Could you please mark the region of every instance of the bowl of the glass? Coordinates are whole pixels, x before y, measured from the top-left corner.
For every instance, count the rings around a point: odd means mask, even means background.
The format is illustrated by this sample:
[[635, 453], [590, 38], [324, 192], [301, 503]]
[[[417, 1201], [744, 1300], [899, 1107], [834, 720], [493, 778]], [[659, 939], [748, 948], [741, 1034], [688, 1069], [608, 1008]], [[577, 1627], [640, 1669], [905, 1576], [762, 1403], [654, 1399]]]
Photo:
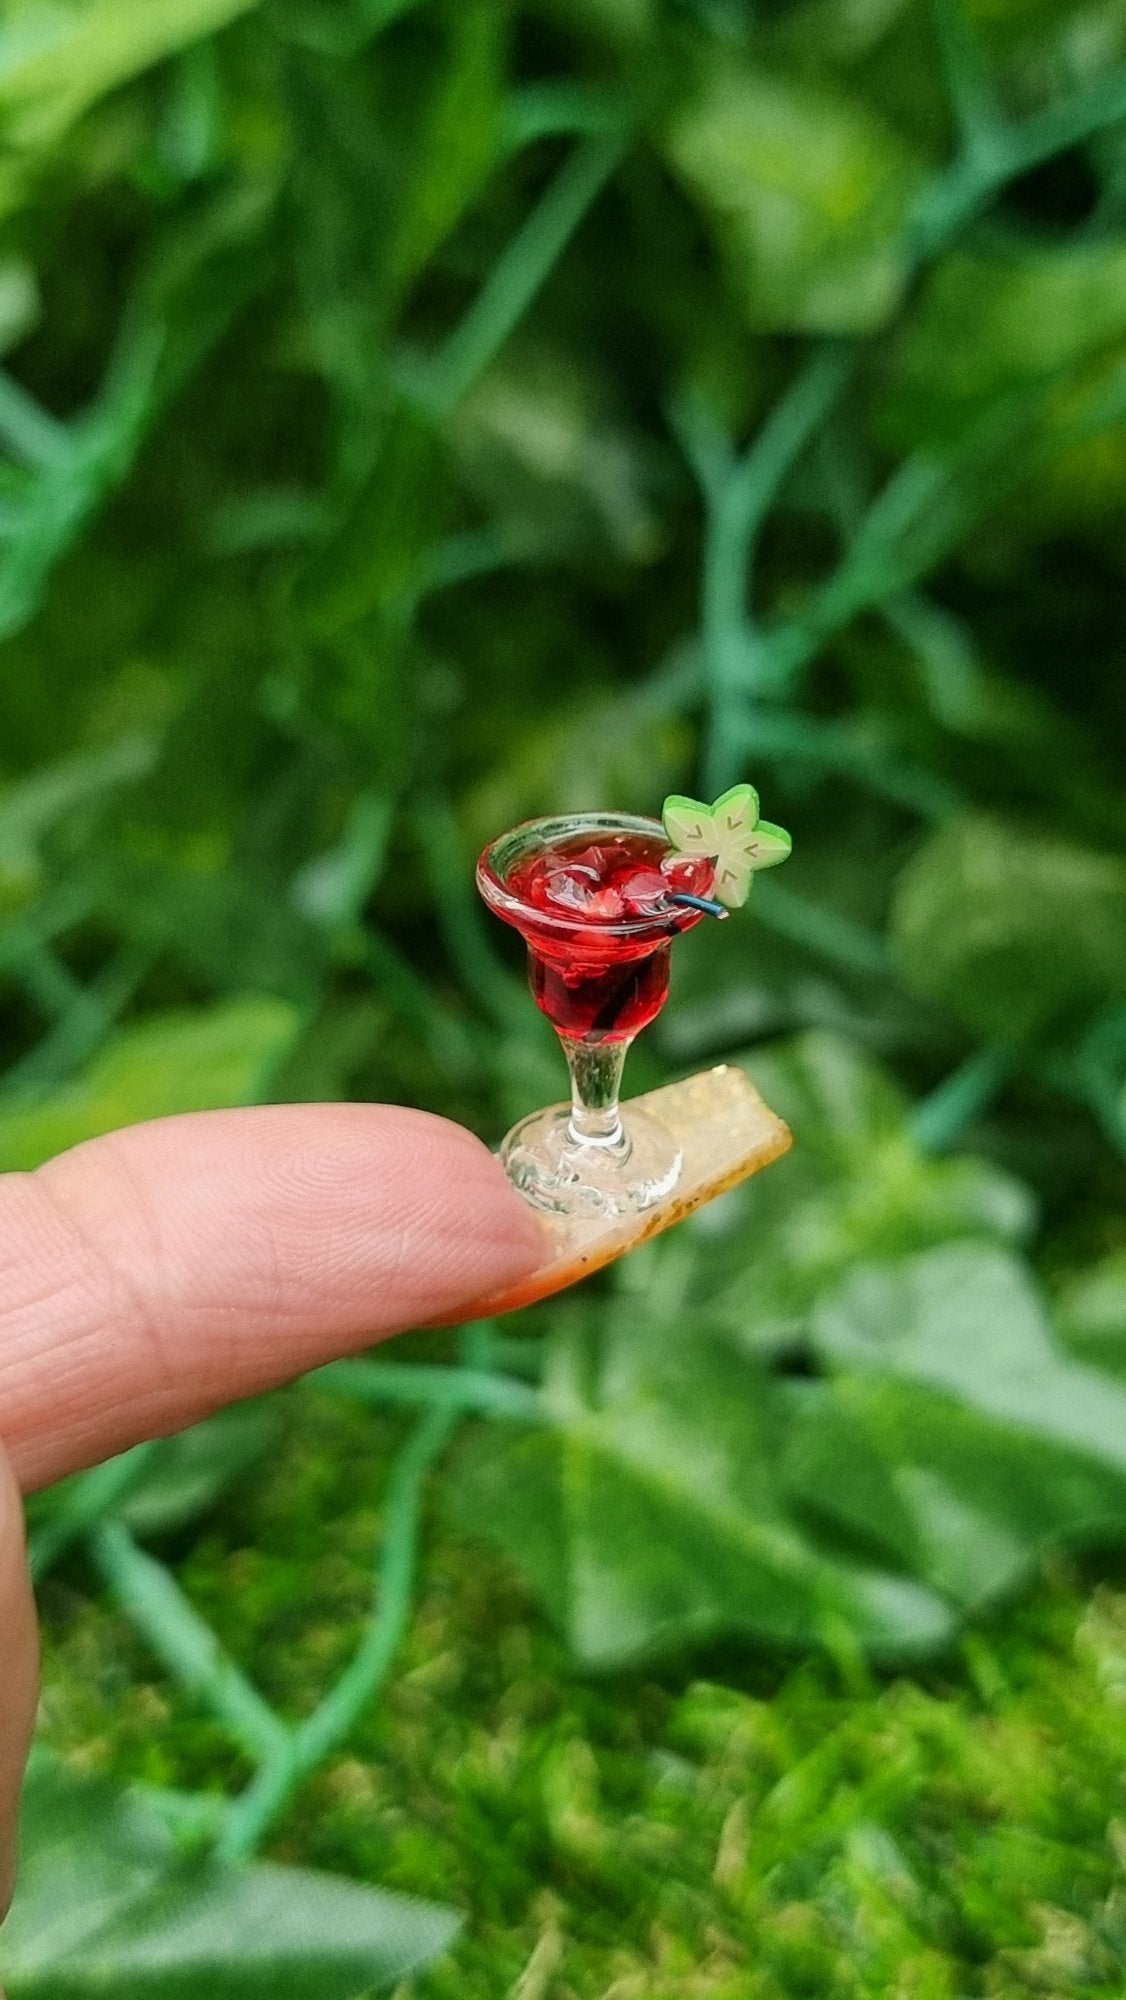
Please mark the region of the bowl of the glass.
[[699, 922], [701, 912], [669, 900], [676, 890], [705, 895], [710, 885], [710, 864], [673, 856], [660, 822], [625, 813], [559, 815], [527, 822], [496, 838], [480, 857], [477, 870], [478, 888], [489, 907], [523, 936], [528, 947], [530, 984], [535, 1002], [565, 1038], [589, 1042], [629, 1041], [657, 1015], [668, 992], [670, 942]]

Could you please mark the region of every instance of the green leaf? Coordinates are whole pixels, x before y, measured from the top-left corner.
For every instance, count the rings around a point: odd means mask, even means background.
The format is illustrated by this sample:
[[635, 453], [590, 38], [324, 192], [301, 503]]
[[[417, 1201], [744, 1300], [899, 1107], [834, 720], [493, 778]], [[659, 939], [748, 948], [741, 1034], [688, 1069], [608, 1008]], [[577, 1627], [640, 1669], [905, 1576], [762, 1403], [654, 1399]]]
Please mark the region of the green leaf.
[[0, 1171], [29, 1168], [69, 1146], [137, 1121], [186, 1111], [232, 1107], [258, 1099], [296, 1034], [300, 1020], [298, 1010], [279, 1000], [248, 997], [198, 1011], [152, 1015], [136, 1026], [120, 1030], [80, 1078], [33, 1105], [8, 1111], [0, 1126]]
[[1061, 1290], [1056, 1303], [1055, 1319], [1065, 1346], [1078, 1358], [1121, 1375], [1126, 1375], [1126, 1252], [1120, 1252], [1101, 1261], [1090, 1270], [1077, 1275]]
[[[742, 1362], [683, 1304], [663, 1310], [660, 1272], [649, 1270], [650, 1323], [639, 1324], [635, 1298], [618, 1305], [601, 1346], [574, 1310], [552, 1348], [545, 1391], [554, 1425], [513, 1444], [487, 1437], [470, 1444], [463, 1470], [483, 1529], [525, 1569], [582, 1660], [607, 1665], [733, 1628], [787, 1643], [817, 1643], [841, 1628], [874, 1652], [941, 1644], [949, 1629], [940, 1605], [976, 1612], [1030, 1576], [1045, 1551], [1119, 1538], [1126, 1529], [1126, 1387], [1070, 1358], [1054, 1339], [1044, 1305], [1022, 1261], [995, 1244], [956, 1241], [899, 1260], [860, 1264], [823, 1289], [809, 1316], [812, 1358], [827, 1371], [823, 1379], [776, 1377]], [[666, 1285], [686, 1294], [684, 1247], [663, 1253]], [[749, 1299], [760, 1283], [753, 1265], [742, 1280]]]
[[578, 1659], [595, 1668], [617, 1667], [662, 1650], [741, 1631], [791, 1646], [823, 1642], [844, 1626], [875, 1652], [904, 1653], [941, 1644], [952, 1628], [942, 1602], [910, 1580], [821, 1550], [788, 1510], [776, 1469], [780, 1395], [756, 1366], [683, 1326], [644, 1332], [631, 1309], [613, 1319], [600, 1352], [593, 1350], [581, 1322], [568, 1327], [553, 1343], [545, 1387], [551, 1427], [516, 1442], [485, 1433], [466, 1446], [458, 1477], [459, 1506], [528, 1573], [566, 1633]]
[[833, 1367], [938, 1389], [983, 1415], [1021, 1429], [1030, 1440], [1043, 1440], [1080, 1452], [1126, 1478], [1126, 1392], [1100, 1372], [1072, 1361], [1056, 1346], [1045, 1307], [1024, 1264], [997, 1246], [962, 1243], [941, 1246], [908, 1261], [859, 1267], [817, 1305], [812, 1321], [817, 1352]]
[[874, 113], [838, 89], [821, 88], [794, 77], [736, 65], [729, 57], [711, 73], [673, 118], [665, 143], [674, 167], [706, 212], [750, 324], [766, 330], [851, 335], [880, 326], [894, 309], [906, 280], [905, 220], [918, 177], [916, 162], [894, 132]]
[[14, 347], [28, 335], [38, 320], [40, 309], [39, 291], [34, 270], [24, 259], [13, 257], [0, 258], [0, 354]]
[[10, 2000], [93, 2000], [111, 1990], [118, 2000], [277, 2000], [350, 2000], [350, 1996], [386, 1989], [445, 1950], [457, 1929], [457, 1917], [443, 1908], [309, 1871], [263, 1864], [232, 1869], [180, 1857], [162, 1823], [139, 1799], [76, 1778], [42, 1755], [33, 1761], [24, 1797], [21, 1877], [11, 1917], [0, 1938], [0, 1970]]
[[257, 5], [257, 0], [86, 0], [86, 4], [65, 6], [43, 1], [21, 9], [17, 20], [0, 31], [0, 108], [7, 146], [23, 149], [51, 144], [95, 101], [202, 36], [213, 33]]
[[792, 1127], [794, 1150], [766, 1174], [755, 1178], [736, 1201], [730, 1231], [710, 1242], [704, 1299], [709, 1317], [741, 1345], [759, 1353], [785, 1349], [804, 1339], [811, 1309], [819, 1296], [859, 1260], [902, 1255], [967, 1235], [1012, 1243], [1028, 1235], [1034, 1217], [1030, 1195], [1015, 1178], [986, 1161], [967, 1156], [933, 1158], [921, 1152], [909, 1132], [907, 1096], [883, 1066], [839, 1036], [816, 1030], [789, 1042], [754, 1051], [746, 1065], [766, 1100]]
[[488, 369], [453, 416], [449, 432], [466, 484], [489, 512], [495, 564], [551, 560], [553, 566], [568, 558], [605, 565], [608, 553], [630, 563], [650, 562], [663, 546], [664, 530], [655, 505], [653, 467], [645, 441], [628, 426], [598, 373], [580, 368], [565, 347], [514, 339], [500, 361]]
[[1126, 997], [1126, 862], [1079, 847], [1033, 825], [1026, 832], [991, 818], [963, 817], [934, 831], [899, 877], [892, 914], [892, 942], [905, 977], [917, 991], [946, 1006], [979, 1034], [1016, 1042], [1087, 1013], [1103, 999]]
[[440, 72], [432, 98], [418, 124], [414, 170], [389, 254], [389, 278], [396, 293], [406, 291], [431, 259], [480, 188], [496, 157], [501, 98], [504, 13], [487, 0], [458, 0], [449, 13], [451, 44], [445, 68]]
[[1091, 1456], [984, 1415], [944, 1393], [906, 1383], [842, 1373], [806, 1401], [787, 1444], [788, 1491], [797, 1500], [885, 1562], [899, 1563], [967, 1611], [977, 1612], [1027, 1580], [1047, 1551], [1120, 1539], [1126, 1524], [1126, 1480]]
[[942, 443], [960, 434], [1000, 398], [1041, 383], [1062, 381], [1105, 349], [1117, 347], [1126, 328], [1126, 244], [1114, 239], [960, 250], [945, 259], [929, 277], [898, 348], [880, 426], [885, 437], [899, 449]]
[[298, 45], [322, 55], [356, 57], [388, 27], [419, 4], [419, 0], [275, 0], [273, 12], [277, 32]]
[[431, 422], [404, 403], [389, 414], [373, 456], [371, 469], [358, 492], [351, 497], [336, 532], [298, 580], [296, 606], [319, 637], [335, 633], [375, 614], [397, 618], [419, 584], [424, 558], [442, 531], [446, 506], [444, 473], [447, 450]]
[[1075, 1362], [1054, 1342], [1045, 1309], [1024, 1265], [996, 1247], [952, 1244], [899, 1263], [860, 1267], [818, 1303], [813, 1320], [815, 1350], [833, 1378], [804, 1397], [786, 1447], [789, 1491], [887, 1560], [896, 1560], [966, 1608], [978, 1608], [1027, 1576], [1045, 1549], [1120, 1535], [1126, 1526], [1126, 1392], [1105, 1375]]

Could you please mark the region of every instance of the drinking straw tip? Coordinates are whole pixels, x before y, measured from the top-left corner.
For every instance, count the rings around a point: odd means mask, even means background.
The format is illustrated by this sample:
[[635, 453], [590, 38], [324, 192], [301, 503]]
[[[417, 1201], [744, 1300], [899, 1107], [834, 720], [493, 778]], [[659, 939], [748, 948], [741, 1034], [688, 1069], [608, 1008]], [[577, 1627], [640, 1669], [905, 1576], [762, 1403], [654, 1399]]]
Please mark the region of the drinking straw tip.
[[667, 899], [676, 904], [695, 909], [712, 916], [719, 920], [726, 920], [731, 912], [723, 905], [716, 901], [686, 892], [672, 892]]

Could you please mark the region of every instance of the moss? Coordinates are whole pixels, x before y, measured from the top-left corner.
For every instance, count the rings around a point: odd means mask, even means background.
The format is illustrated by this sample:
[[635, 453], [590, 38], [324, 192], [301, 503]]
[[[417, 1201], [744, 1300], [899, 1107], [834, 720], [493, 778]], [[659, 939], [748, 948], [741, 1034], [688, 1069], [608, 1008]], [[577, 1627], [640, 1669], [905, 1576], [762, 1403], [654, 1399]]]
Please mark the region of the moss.
[[[449, 1523], [450, 1509], [433, 1504], [416, 1616], [384, 1699], [300, 1796], [270, 1842], [273, 1854], [457, 1903], [469, 1918], [456, 1952], [401, 1991], [403, 2000], [491, 2000], [519, 1984], [520, 2000], [861, 2000], [960, 2000], [965, 1994], [1119, 1996], [1124, 1976], [1121, 1878], [1126, 1842], [1126, 1587], [1063, 1570], [1046, 1578], [1032, 1602], [966, 1641], [958, 1658], [926, 1674], [873, 1677], [852, 1659], [778, 1662], [736, 1648], [650, 1673], [591, 1680], [576, 1673], [516, 1575]], [[306, 1388], [284, 1399], [283, 1447], [192, 1536], [162, 1550], [229, 1649], [284, 1712], [307, 1713], [357, 1641], [366, 1615], [387, 1465], [405, 1423], [360, 1412]], [[47, 1591], [45, 1732], [91, 1767], [174, 1787], [234, 1788], [248, 1775], [221, 1732], [155, 1670], [129, 1627], [101, 1602], [91, 1579], [76, 1562]]]

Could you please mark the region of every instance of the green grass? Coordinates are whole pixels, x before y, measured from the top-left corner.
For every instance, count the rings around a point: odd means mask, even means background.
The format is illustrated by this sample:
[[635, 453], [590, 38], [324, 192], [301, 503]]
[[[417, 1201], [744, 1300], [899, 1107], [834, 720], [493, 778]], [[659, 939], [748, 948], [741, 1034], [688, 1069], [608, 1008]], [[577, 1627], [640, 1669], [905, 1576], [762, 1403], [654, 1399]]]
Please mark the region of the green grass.
[[[469, 1920], [455, 1953], [400, 1992], [400, 2000], [491, 2000], [512, 1990], [522, 2000], [860, 2000], [956, 2000], [956, 1996], [1120, 1996], [1126, 1974], [1126, 1573], [1105, 1563], [1051, 1571], [1029, 1602], [967, 1638], [957, 1655], [921, 1674], [876, 1675], [851, 1656], [788, 1661], [733, 1647], [630, 1676], [581, 1678], [515, 1575], [455, 1525], [458, 1494], [441, 1474], [433, 1491], [418, 1612], [384, 1700], [302, 1794], [268, 1846], [272, 1854], [456, 1903]], [[362, 1631], [389, 1457], [406, 1426], [303, 1388], [284, 1396], [282, 1441], [265, 1469], [235, 1488], [199, 1536], [165, 1546], [184, 1587], [270, 1699], [295, 1715], [309, 1710]], [[84, 1767], [174, 1788], [230, 1786], [247, 1778], [220, 1732], [155, 1670], [129, 1626], [99, 1600], [89, 1572], [72, 1562], [46, 1588], [45, 1737]]]

